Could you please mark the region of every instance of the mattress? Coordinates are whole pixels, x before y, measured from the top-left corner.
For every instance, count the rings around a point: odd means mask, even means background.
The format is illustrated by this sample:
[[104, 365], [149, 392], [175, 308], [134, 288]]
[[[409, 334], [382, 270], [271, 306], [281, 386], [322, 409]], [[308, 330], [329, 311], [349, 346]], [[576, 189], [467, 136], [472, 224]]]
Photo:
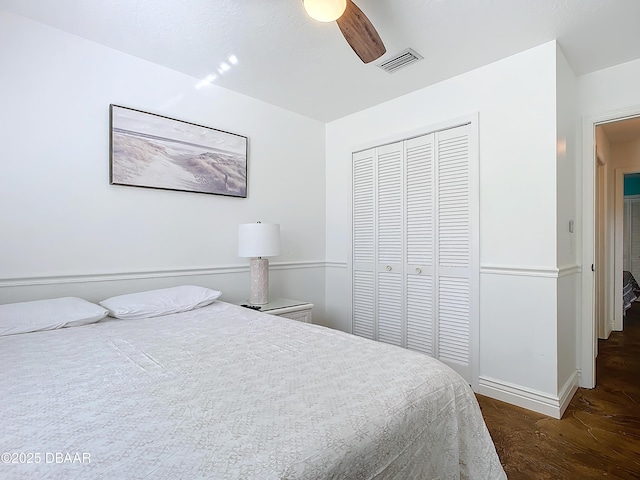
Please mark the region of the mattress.
[[640, 287], [634, 277], [630, 271], [623, 271], [623, 314], [632, 306], [633, 302], [637, 300], [638, 296], [640, 293]]
[[142, 320], [108, 319], [92, 325], [0, 338], [0, 387], [2, 447], [0, 479], [266, 479], [506, 479], [472, 391], [461, 377], [444, 364], [425, 355], [318, 326], [269, 315], [222, 302], [189, 312]]

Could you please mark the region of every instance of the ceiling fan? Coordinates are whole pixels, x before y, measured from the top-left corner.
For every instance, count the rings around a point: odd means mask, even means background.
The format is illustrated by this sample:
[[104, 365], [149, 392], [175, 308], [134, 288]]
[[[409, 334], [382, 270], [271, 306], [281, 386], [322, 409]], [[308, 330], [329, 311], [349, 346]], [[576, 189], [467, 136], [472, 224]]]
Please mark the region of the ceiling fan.
[[352, 0], [303, 0], [304, 8], [312, 18], [322, 22], [336, 21], [343, 35], [353, 50], [364, 63], [368, 63], [380, 57], [387, 51], [379, 35], [371, 22]]

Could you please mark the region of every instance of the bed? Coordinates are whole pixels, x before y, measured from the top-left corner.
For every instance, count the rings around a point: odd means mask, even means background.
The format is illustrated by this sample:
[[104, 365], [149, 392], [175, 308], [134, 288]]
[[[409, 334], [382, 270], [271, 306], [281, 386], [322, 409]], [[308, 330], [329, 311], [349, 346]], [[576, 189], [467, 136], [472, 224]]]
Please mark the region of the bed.
[[140, 319], [107, 318], [89, 325], [0, 337], [0, 386], [2, 449], [1, 478], [6, 479], [266, 479], [506, 479], [471, 388], [450, 368], [425, 355], [330, 329], [261, 313], [217, 300], [210, 305], [180, 313]]
[[634, 277], [630, 271], [623, 271], [623, 314], [626, 314], [626, 312], [638, 298], [638, 295], [640, 295], [640, 287]]

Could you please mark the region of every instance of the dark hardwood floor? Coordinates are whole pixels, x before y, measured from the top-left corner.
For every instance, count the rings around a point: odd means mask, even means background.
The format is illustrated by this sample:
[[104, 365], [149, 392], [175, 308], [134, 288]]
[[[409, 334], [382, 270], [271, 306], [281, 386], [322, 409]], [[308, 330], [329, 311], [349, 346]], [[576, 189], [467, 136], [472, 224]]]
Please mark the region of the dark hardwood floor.
[[624, 332], [613, 332], [608, 340], [600, 340], [597, 362], [597, 385], [595, 389], [578, 389], [562, 419], [558, 420], [479, 395], [478, 400], [501, 461], [510, 480], [583, 479], [607, 478], [612, 479], [640, 479], [640, 303], [636, 302], [626, 314]]

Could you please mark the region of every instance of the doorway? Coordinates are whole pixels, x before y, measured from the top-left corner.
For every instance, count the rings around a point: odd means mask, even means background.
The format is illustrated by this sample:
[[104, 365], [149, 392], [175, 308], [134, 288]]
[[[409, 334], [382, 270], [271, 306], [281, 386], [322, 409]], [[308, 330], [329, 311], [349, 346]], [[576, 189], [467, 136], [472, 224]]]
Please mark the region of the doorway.
[[612, 330], [622, 330], [623, 320], [622, 294], [623, 288], [624, 190], [624, 174], [640, 172], [640, 110], [615, 114], [584, 121], [584, 144], [585, 160], [583, 172], [583, 267], [582, 285], [583, 313], [581, 344], [581, 372], [580, 387], [593, 388], [596, 382], [595, 360], [597, 353], [598, 338], [607, 338]]

